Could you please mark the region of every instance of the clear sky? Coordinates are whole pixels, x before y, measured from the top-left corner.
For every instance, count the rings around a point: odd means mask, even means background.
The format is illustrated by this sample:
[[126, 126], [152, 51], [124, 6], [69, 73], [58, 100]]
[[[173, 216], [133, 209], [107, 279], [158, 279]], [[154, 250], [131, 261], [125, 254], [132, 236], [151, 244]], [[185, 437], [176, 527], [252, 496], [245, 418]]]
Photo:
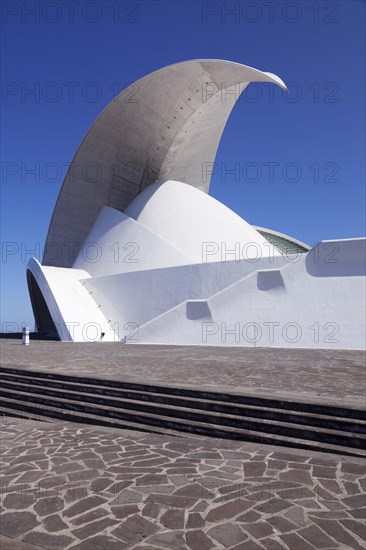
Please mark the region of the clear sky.
[[216, 173], [213, 178], [210, 193], [251, 223], [287, 233], [311, 245], [323, 239], [359, 237], [365, 233], [365, 2], [352, 0], [341, 1], [305, 0], [290, 2], [275, 0], [233, 2], [157, 1], [10, 1], [1, 2], [2, 31], [1, 164], [2, 170], [1, 193], [2, 278], [1, 323], [26, 323], [33, 328], [33, 319], [25, 278], [26, 262], [34, 255], [40, 259], [54, 205], [69, 163], [89, 126], [117, 92], [144, 75], [166, 65], [189, 59], [210, 58], [231, 60], [279, 75], [289, 86], [289, 95], [267, 84], [253, 85], [248, 88], [234, 109], [225, 129], [216, 160]]

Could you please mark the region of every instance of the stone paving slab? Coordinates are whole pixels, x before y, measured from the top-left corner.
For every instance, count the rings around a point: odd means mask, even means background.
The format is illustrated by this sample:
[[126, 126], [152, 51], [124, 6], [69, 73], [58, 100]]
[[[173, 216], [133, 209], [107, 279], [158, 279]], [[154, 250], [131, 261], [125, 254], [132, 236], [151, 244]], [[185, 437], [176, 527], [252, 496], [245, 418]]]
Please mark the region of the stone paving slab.
[[348, 549], [361, 550], [365, 548], [366, 462], [362, 459], [209, 438], [174, 437], [64, 422], [49, 423], [1, 417], [1, 502], [0, 516], [1, 550], [63, 549], [88, 550], [173, 550], [177, 549], [200, 550], [220, 549], [243, 550], [323, 550]]
[[231, 347], [138, 345], [115, 343], [71, 343], [42, 341], [38, 342], [32, 341], [29, 346], [22, 346], [19, 340], [1, 340], [1, 366], [8, 367], [116, 380], [121, 381], [209, 390], [221, 392], [279, 398], [299, 401], [360, 408], [365, 406], [366, 385], [365, 368], [365, 355], [364, 351], [261, 348], [237, 348]]

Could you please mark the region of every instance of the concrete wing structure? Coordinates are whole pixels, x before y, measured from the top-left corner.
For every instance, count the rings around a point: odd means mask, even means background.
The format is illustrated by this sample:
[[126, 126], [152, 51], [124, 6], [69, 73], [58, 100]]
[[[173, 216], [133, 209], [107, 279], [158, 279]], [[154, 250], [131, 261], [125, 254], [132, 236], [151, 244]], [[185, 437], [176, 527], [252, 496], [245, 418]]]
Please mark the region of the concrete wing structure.
[[70, 242], [74, 255], [78, 253], [103, 206], [108, 206], [123, 212], [136, 196], [154, 181], [164, 182], [170, 179], [184, 182], [206, 193], [209, 189], [210, 179], [203, 170], [203, 164], [213, 163], [223, 130], [233, 107], [244, 89], [251, 82], [269, 82], [286, 88], [284, 83], [277, 76], [236, 63], [219, 60], [194, 60], [180, 63], [166, 67], [144, 77], [127, 88], [106, 107], [89, 130], [75, 155], [64, 181], [52, 218], [47, 238], [43, 264], [71, 268], [74, 258], [70, 253]]
[[209, 195], [209, 176], [203, 165], [213, 163], [222, 132], [232, 109], [244, 88], [251, 82], [270, 82], [285, 88], [284, 83], [275, 75], [226, 61], [198, 60], [169, 66], [139, 80], [111, 102], [97, 119], [80, 145], [64, 181], [50, 224], [42, 265], [34, 259], [28, 263], [27, 276], [33, 309], [38, 329], [66, 341], [117, 341], [139, 343], [297, 347], [362, 348], [365, 342], [364, 330], [365, 316], [362, 304], [365, 288], [365, 239], [322, 242], [312, 249], [293, 238], [269, 229], [254, 227]]

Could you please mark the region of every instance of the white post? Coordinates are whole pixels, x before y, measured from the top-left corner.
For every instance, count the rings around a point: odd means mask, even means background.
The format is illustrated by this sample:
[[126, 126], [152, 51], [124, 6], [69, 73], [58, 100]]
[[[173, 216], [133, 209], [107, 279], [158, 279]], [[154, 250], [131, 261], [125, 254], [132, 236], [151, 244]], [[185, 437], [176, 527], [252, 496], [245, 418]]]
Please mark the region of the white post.
[[22, 344], [25, 345], [29, 345], [29, 328], [27, 327], [23, 327], [22, 340]]

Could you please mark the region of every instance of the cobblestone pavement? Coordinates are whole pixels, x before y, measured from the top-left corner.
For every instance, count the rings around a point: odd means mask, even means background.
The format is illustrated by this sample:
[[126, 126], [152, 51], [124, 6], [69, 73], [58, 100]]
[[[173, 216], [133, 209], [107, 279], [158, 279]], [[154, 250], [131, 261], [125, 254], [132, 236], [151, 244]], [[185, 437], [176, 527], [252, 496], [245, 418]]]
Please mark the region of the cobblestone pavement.
[[264, 550], [365, 549], [364, 529], [366, 477], [365, 460], [208, 438], [164, 436], [63, 422], [47, 423], [3, 417], [1, 421], [2, 466], [1, 549], [31, 550], [35, 548], [50, 549], [107, 550], [209, 549]]
[[89, 343], [36, 342], [32, 341], [29, 346], [22, 346], [20, 340], [1, 340], [1, 362], [3, 366], [76, 375], [109, 378], [129, 382], [138, 382], [240, 393], [291, 398], [301, 401], [359, 407], [365, 405], [366, 384], [365, 373], [365, 352], [352, 350], [326, 350], [262, 348], [235, 348], [221, 347], [128, 345], [103, 343]]

